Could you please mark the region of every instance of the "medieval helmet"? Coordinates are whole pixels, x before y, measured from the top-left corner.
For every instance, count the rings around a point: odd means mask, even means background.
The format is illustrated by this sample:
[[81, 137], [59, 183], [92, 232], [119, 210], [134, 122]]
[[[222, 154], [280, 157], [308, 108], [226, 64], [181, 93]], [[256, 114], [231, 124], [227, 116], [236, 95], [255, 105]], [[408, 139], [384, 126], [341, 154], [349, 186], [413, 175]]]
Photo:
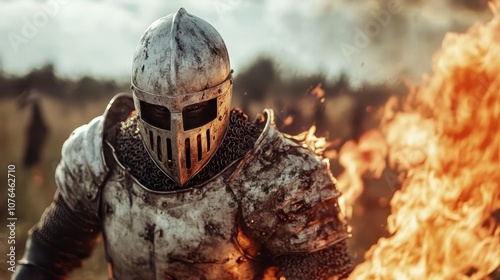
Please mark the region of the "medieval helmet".
[[137, 45], [133, 61], [131, 84], [141, 138], [147, 151], [158, 167], [177, 183], [182, 186], [205, 166], [221, 144], [229, 123], [230, 107], [232, 92], [232, 72], [225, 43], [216, 29], [204, 20], [186, 12], [183, 7], [176, 12], [159, 19], [148, 27]]

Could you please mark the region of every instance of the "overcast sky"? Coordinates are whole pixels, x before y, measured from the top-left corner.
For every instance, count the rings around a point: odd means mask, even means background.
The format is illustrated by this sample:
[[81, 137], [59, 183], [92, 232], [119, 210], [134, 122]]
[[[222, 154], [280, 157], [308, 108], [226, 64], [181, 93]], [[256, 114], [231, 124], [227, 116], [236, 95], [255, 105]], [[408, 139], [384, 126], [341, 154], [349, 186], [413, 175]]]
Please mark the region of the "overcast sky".
[[133, 52], [138, 41], [145, 29], [156, 19], [175, 11], [180, 7], [210, 22], [221, 34], [228, 45], [232, 66], [237, 73], [260, 55], [267, 55], [275, 58], [281, 69], [299, 73], [322, 72], [329, 76], [335, 76], [344, 71], [355, 81], [389, 82], [399, 78], [401, 74], [416, 78], [429, 69], [432, 56], [447, 31], [463, 31], [477, 19], [485, 20], [489, 19], [489, 12], [477, 13], [449, 6], [447, 1], [410, 1], [411, 5], [402, 0], [313, 0], [309, 1], [297, 0], [172, 0], [168, 1], [150, 0], [141, 1], [129, 0], [51, 0], [47, 1], [25, 0], [12, 1], [0, 0], [0, 64], [4, 72], [20, 74], [48, 62], [53, 62], [59, 75], [70, 76], [90, 75], [126, 79], [130, 72]]

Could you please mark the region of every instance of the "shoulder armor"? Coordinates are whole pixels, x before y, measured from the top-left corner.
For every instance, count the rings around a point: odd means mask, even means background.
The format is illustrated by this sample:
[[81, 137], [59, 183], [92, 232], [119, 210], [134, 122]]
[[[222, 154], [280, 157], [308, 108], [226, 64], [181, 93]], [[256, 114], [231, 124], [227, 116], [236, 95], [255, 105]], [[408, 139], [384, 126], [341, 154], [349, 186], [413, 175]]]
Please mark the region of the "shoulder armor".
[[96, 117], [88, 123], [74, 130], [62, 146], [61, 159], [56, 170], [56, 182], [60, 193], [70, 208], [75, 211], [89, 212], [97, 214], [98, 208], [98, 195], [100, 186], [105, 182], [109, 169], [106, 163], [103, 146], [104, 146], [104, 136], [107, 136], [120, 117], [125, 116], [125, 108], [129, 108], [125, 94], [118, 94], [110, 102], [103, 116]]
[[267, 117], [266, 125], [253, 150], [239, 164], [235, 171], [228, 180], [242, 208], [242, 218], [251, 235], [267, 247], [273, 255], [277, 255], [298, 252], [308, 252], [320, 250], [339, 242], [347, 237], [346, 227], [340, 214], [337, 203], [337, 198], [341, 195], [335, 186], [335, 181], [329, 169], [329, 163], [304, 145], [286, 137], [275, 127], [272, 110], [264, 110]]
[[129, 93], [120, 93], [115, 95], [109, 103], [104, 113], [103, 136], [104, 146], [103, 152], [106, 164], [109, 168], [115, 164], [115, 160], [113, 156], [113, 149], [115, 142], [116, 132], [115, 134], [116, 125], [121, 122], [126, 120], [134, 111], [134, 103], [132, 95]]
[[105, 120], [103, 127], [103, 133], [104, 139], [108, 140], [113, 136], [112, 134], [114, 126], [118, 123], [126, 120], [134, 110], [134, 102], [131, 93], [120, 93], [115, 95], [109, 103], [104, 113]]

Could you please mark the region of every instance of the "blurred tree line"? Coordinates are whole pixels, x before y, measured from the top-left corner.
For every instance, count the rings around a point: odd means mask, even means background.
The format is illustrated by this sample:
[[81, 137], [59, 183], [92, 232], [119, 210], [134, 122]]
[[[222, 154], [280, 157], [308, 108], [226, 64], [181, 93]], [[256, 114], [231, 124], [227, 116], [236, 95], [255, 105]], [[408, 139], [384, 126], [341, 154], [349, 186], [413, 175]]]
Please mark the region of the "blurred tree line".
[[[308, 129], [312, 124], [317, 126], [316, 134], [321, 136], [328, 135], [331, 129], [330, 122], [331, 115], [327, 108], [327, 101], [335, 102], [341, 97], [345, 97], [351, 100], [350, 116], [345, 119], [345, 125], [353, 128], [349, 139], [358, 139], [361, 134], [369, 128], [365, 125], [368, 119], [376, 120], [377, 109], [384, 105], [390, 96], [396, 95], [401, 96], [405, 95], [408, 91], [407, 87], [402, 82], [390, 84], [366, 84], [360, 87], [352, 87], [347, 75], [342, 74], [335, 78], [327, 78], [323, 73], [315, 73], [308, 75], [292, 73], [288, 70], [281, 70], [277, 64], [269, 57], [260, 57], [245, 69], [236, 74], [234, 85], [234, 95], [244, 112], [248, 112], [253, 103], [264, 103], [275, 110], [278, 123], [280, 119], [285, 122], [279, 129], [287, 133], [295, 134]], [[303, 110], [311, 110], [311, 118], [305, 119], [300, 117]], [[288, 116], [293, 121], [293, 125], [287, 125], [285, 121]], [[370, 127], [378, 125], [376, 121]], [[307, 103], [312, 106], [303, 106]]]
[[[383, 105], [390, 96], [405, 94], [407, 90], [402, 84], [396, 85], [367, 85], [357, 88], [351, 87], [348, 77], [342, 74], [335, 78], [327, 78], [323, 73], [304, 74], [294, 73], [289, 69], [280, 69], [279, 65], [269, 57], [259, 57], [253, 63], [235, 73], [234, 91], [234, 105], [241, 108], [250, 115], [256, 113], [251, 110], [256, 107], [269, 107], [275, 109], [277, 123], [284, 132], [294, 134], [306, 130], [313, 124], [317, 126], [317, 134], [323, 136], [332, 128], [326, 108], [326, 103], [344, 95], [351, 101], [350, 115], [346, 120], [345, 126], [351, 127], [350, 139], [357, 139], [366, 129], [366, 119], [375, 118], [376, 109]], [[44, 95], [60, 99], [68, 104], [97, 99], [110, 98], [115, 94], [122, 91], [130, 91], [128, 81], [119, 81], [88, 76], [70, 79], [57, 76], [54, 64], [47, 64], [41, 67], [36, 68], [24, 75], [10, 75], [0, 71], [0, 98], [16, 97], [31, 89], [36, 89]], [[306, 113], [307, 117], [303, 117], [305, 111], [311, 111]]]
[[16, 97], [28, 90], [32, 89], [36, 89], [45, 95], [69, 102], [79, 102], [83, 100], [90, 100], [113, 95], [118, 92], [127, 89], [129, 86], [122, 82], [121, 83], [111, 79], [99, 79], [88, 76], [84, 76], [78, 79], [63, 78], [58, 76], [53, 65], [49, 63], [41, 67], [33, 69], [25, 75], [9, 75], [0, 71], [0, 98], [12, 97]]

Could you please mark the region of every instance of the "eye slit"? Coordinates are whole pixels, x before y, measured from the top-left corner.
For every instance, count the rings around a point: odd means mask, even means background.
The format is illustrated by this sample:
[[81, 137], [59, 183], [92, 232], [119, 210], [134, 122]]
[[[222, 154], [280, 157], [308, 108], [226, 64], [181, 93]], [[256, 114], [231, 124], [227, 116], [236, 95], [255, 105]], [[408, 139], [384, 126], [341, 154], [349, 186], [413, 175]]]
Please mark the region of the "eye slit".
[[185, 131], [199, 127], [204, 125], [216, 118], [217, 112], [217, 97], [207, 101], [201, 102], [194, 104], [190, 104], [184, 107], [182, 113], [183, 123], [183, 127]]
[[141, 118], [147, 123], [151, 125], [161, 129], [170, 130], [170, 125], [171, 119], [170, 112], [168, 108], [164, 106], [153, 104], [142, 101], [140, 101]]
[[195, 105], [190, 105], [185, 108], [186, 110], [193, 111], [201, 108], [203, 106], [199, 104], [193, 104]]

